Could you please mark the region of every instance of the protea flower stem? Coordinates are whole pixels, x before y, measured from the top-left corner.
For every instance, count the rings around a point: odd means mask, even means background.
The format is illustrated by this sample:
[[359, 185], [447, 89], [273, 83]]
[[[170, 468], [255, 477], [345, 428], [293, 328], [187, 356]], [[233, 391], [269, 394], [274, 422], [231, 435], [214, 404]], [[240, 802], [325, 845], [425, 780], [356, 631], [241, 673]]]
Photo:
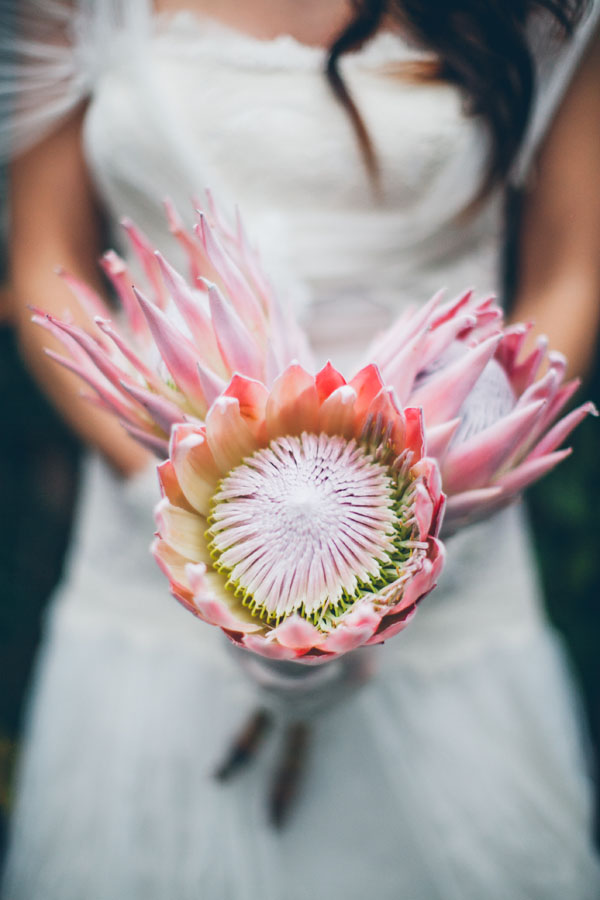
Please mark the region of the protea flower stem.
[[306, 769], [307, 755], [311, 733], [311, 727], [305, 722], [299, 721], [290, 724], [286, 729], [280, 762], [274, 775], [269, 802], [269, 815], [272, 825], [278, 829], [282, 828], [288, 818], [301, 784], [302, 777]]
[[227, 781], [253, 759], [267, 734], [273, 722], [273, 714], [264, 708], [258, 708], [250, 717], [239, 734], [235, 739], [225, 758], [215, 772], [215, 778], [220, 781]]
[[278, 762], [273, 773], [268, 799], [268, 815], [273, 826], [279, 829], [285, 824], [290, 815], [307, 766], [309, 745], [315, 718], [351, 696], [366, 683], [373, 673], [375, 665], [374, 648], [362, 648], [337, 659], [316, 667], [308, 667], [292, 662], [272, 660], [242, 652], [232, 647], [238, 663], [257, 688], [259, 705], [237, 735], [215, 775], [219, 781], [228, 780], [243, 770], [255, 757], [271, 730], [276, 719], [283, 724]]

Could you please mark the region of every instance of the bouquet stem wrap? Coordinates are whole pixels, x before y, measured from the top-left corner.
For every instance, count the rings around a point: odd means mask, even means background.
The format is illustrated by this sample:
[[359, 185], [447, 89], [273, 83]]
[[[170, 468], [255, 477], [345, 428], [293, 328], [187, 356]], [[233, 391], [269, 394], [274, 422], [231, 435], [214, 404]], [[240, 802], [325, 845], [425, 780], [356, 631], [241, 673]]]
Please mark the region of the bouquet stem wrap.
[[352, 695], [369, 680], [375, 669], [374, 648], [364, 647], [317, 666], [308, 666], [291, 661], [275, 660], [249, 653], [232, 646], [232, 651], [235, 655], [238, 663], [255, 684], [260, 704], [285, 722], [311, 719]]
[[369, 680], [375, 669], [375, 650], [371, 647], [363, 647], [319, 665], [307, 666], [291, 661], [272, 659], [249, 653], [230, 644], [237, 663], [252, 681], [256, 689], [258, 705], [256, 710], [244, 724], [215, 774], [220, 781], [228, 780], [254, 758], [275, 720], [283, 727], [282, 742], [268, 792], [267, 805], [271, 824], [278, 829], [284, 825], [291, 812], [306, 769], [313, 723], [318, 716], [352, 696]]

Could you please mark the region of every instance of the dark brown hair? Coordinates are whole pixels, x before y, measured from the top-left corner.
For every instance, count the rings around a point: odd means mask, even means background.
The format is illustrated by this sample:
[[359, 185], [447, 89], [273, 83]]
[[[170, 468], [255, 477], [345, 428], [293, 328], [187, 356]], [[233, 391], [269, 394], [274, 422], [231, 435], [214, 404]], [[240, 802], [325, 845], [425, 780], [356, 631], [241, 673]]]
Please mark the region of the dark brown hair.
[[522, 140], [529, 117], [535, 85], [534, 63], [526, 29], [530, 16], [539, 11], [553, 18], [563, 38], [570, 35], [586, 4], [585, 0], [437, 0], [354, 0], [355, 16], [349, 25], [330, 47], [326, 67], [326, 76], [336, 96], [348, 112], [356, 133], [366, 167], [376, 187], [379, 183], [379, 169], [375, 150], [358, 110], [339, 73], [338, 60], [343, 53], [359, 48], [382, 26], [400, 30], [425, 49], [433, 53], [438, 62], [422, 69], [421, 78], [436, 78], [457, 86], [462, 92], [468, 114], [482, 117], [490, 134], [491, 146], [480, 197], [484, 196], [507, 175]]

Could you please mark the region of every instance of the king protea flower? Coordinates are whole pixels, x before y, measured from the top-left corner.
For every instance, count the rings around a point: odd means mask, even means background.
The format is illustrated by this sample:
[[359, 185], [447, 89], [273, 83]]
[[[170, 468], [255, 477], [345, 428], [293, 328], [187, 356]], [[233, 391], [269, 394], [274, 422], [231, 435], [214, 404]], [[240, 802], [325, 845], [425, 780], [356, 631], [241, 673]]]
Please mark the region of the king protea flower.
[[476, 300], [470, 291], [448, 304], [436, 296], [420, 310], [409, 311], [366, 352], [366, 364], [349, 382], [329, 364], [314, 377], [303, 334], [279, 304], [238, 219], [236, 230], [227, 228], [209, 196], [209, 217], [202, 216], [193, 234], [186, 232], [173, 208], [167, 204], [170, 226], [190, 261], [191, 285], [150, 247], [142, 233], [127, 221], [125, 227], [150, 287], [143, 293], [132, 286], [124, 261], [109, 252], [102, 263], [122, 302], [127, 327], [114, 326], [102, 301], [83, 284], [65, 274], [80, 301], [96, 318], [94, 334], [39, 312], [34, 318], [63, 340], [71, 356], [55, 358], [81, 376], [95, 390], [95, 402], [117, 415], [131, 435], [167, 460], [158, 468], [164, 497], [158, 508], [159, 535], [154, 551], [176, 597], [198, 616], [222, 628], [233, 642], [273, 658], [320, 662], [364, 644], [379, 642], [405, 627], [420, 598], [434, 587], [444, 556], [437, 538], [446, 494], [445, 534], [502, 507], [569, 453], [559, 448], [570, 432], [595, 407], [587, 402], [556, 422], [579, 382], [562, 383], [567, 362], [541, 339], [529, 355], [522, 352], [531, 325], [506, 326], [494, 299]]
[[555, 422], [579, 386], [578, 378], [563, 384], [567, 361], [561, 353], [549, 351], [546, 337], [540, 337], [530, 354], [522, 353], [532, 323], [504, 327], [502, 311], [491, 298], [478, 301], [470, 290], [452, 302], [442, 304], [440, 293], [420, 310], [410, 310], [400, 317], [392, 329], [368, 350], [365, 358], [378, 363], [384, 382], [394, 388], [399, 403], [422, 408], [426, 427], [428, 454], [436, 458], [441, 468], [443, 489], [448, 496], [444, 525], [444, 535], [505, 505], [570, 454], [570, 449], [557, 449], [588, 413], [597, 414], [593, 403], [585, 403]]
[[379, 643], [406, 627], [420, 599], [434, 587], [445, 555], [437, 538], [444, 502], [437, 464], [425, 456], [421, 410], [400, 408], [373, 365], [362, 370], [349, 383], [329, 364], [315, 376], [293, 363], [276, 379], [270, 390], [261, 382], [237, 375], [210, 408], [204, 425], [178, 424], [172, 430], [169, 459], [158, 467], [164, 497], [157, 508], [158, 535], [153, 550], [176, 598], [198, 617], [221, 628], [232, 642], [267, 657], [311, 663], [325, 662], [362, 645]]

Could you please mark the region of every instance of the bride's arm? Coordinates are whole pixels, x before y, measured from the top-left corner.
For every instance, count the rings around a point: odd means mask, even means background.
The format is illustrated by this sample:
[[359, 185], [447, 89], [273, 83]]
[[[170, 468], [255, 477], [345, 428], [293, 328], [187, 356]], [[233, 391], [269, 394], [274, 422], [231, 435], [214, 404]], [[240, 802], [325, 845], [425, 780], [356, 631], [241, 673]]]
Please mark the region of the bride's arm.
[[520, 243], [520, 260], [515, 301], [512, 317], [515, 321], [535, 320], [537, 332], [548, 334], [551, 347], [561, 350], [569, 360], [571, 374], [584, 374], [589, 370], [594, 353], [600, 320], [600, 30], [592, 40], [580, 67], [570, 86], [537, 159], [534, 181], [525, 196]]
[[31, 372], [64, 418], [85, 442], [97, 448], [120, 474], [129, 475], [141, 469], [149, 458], [112, 417], [93, 406], [80, 396], [82, 382], [47, 357], [42, 350], [46, 345], [63, 353], [65, 349], [44, 330], [31, 322], [30, 304], [61, 316], [68, 307], [77, 323], [85, 326], [91, 324], [71, 293], [53, 271], [60, 264], [86, 282], [99, 287], [98, 257], [100, 250], [99, 216], [82, 153], [81, 132], [82, 110], [65, 123], [12, 164], [10, 176], [10, 203], [11, 233], [9, 251], [15, 322], [22, 354]]

